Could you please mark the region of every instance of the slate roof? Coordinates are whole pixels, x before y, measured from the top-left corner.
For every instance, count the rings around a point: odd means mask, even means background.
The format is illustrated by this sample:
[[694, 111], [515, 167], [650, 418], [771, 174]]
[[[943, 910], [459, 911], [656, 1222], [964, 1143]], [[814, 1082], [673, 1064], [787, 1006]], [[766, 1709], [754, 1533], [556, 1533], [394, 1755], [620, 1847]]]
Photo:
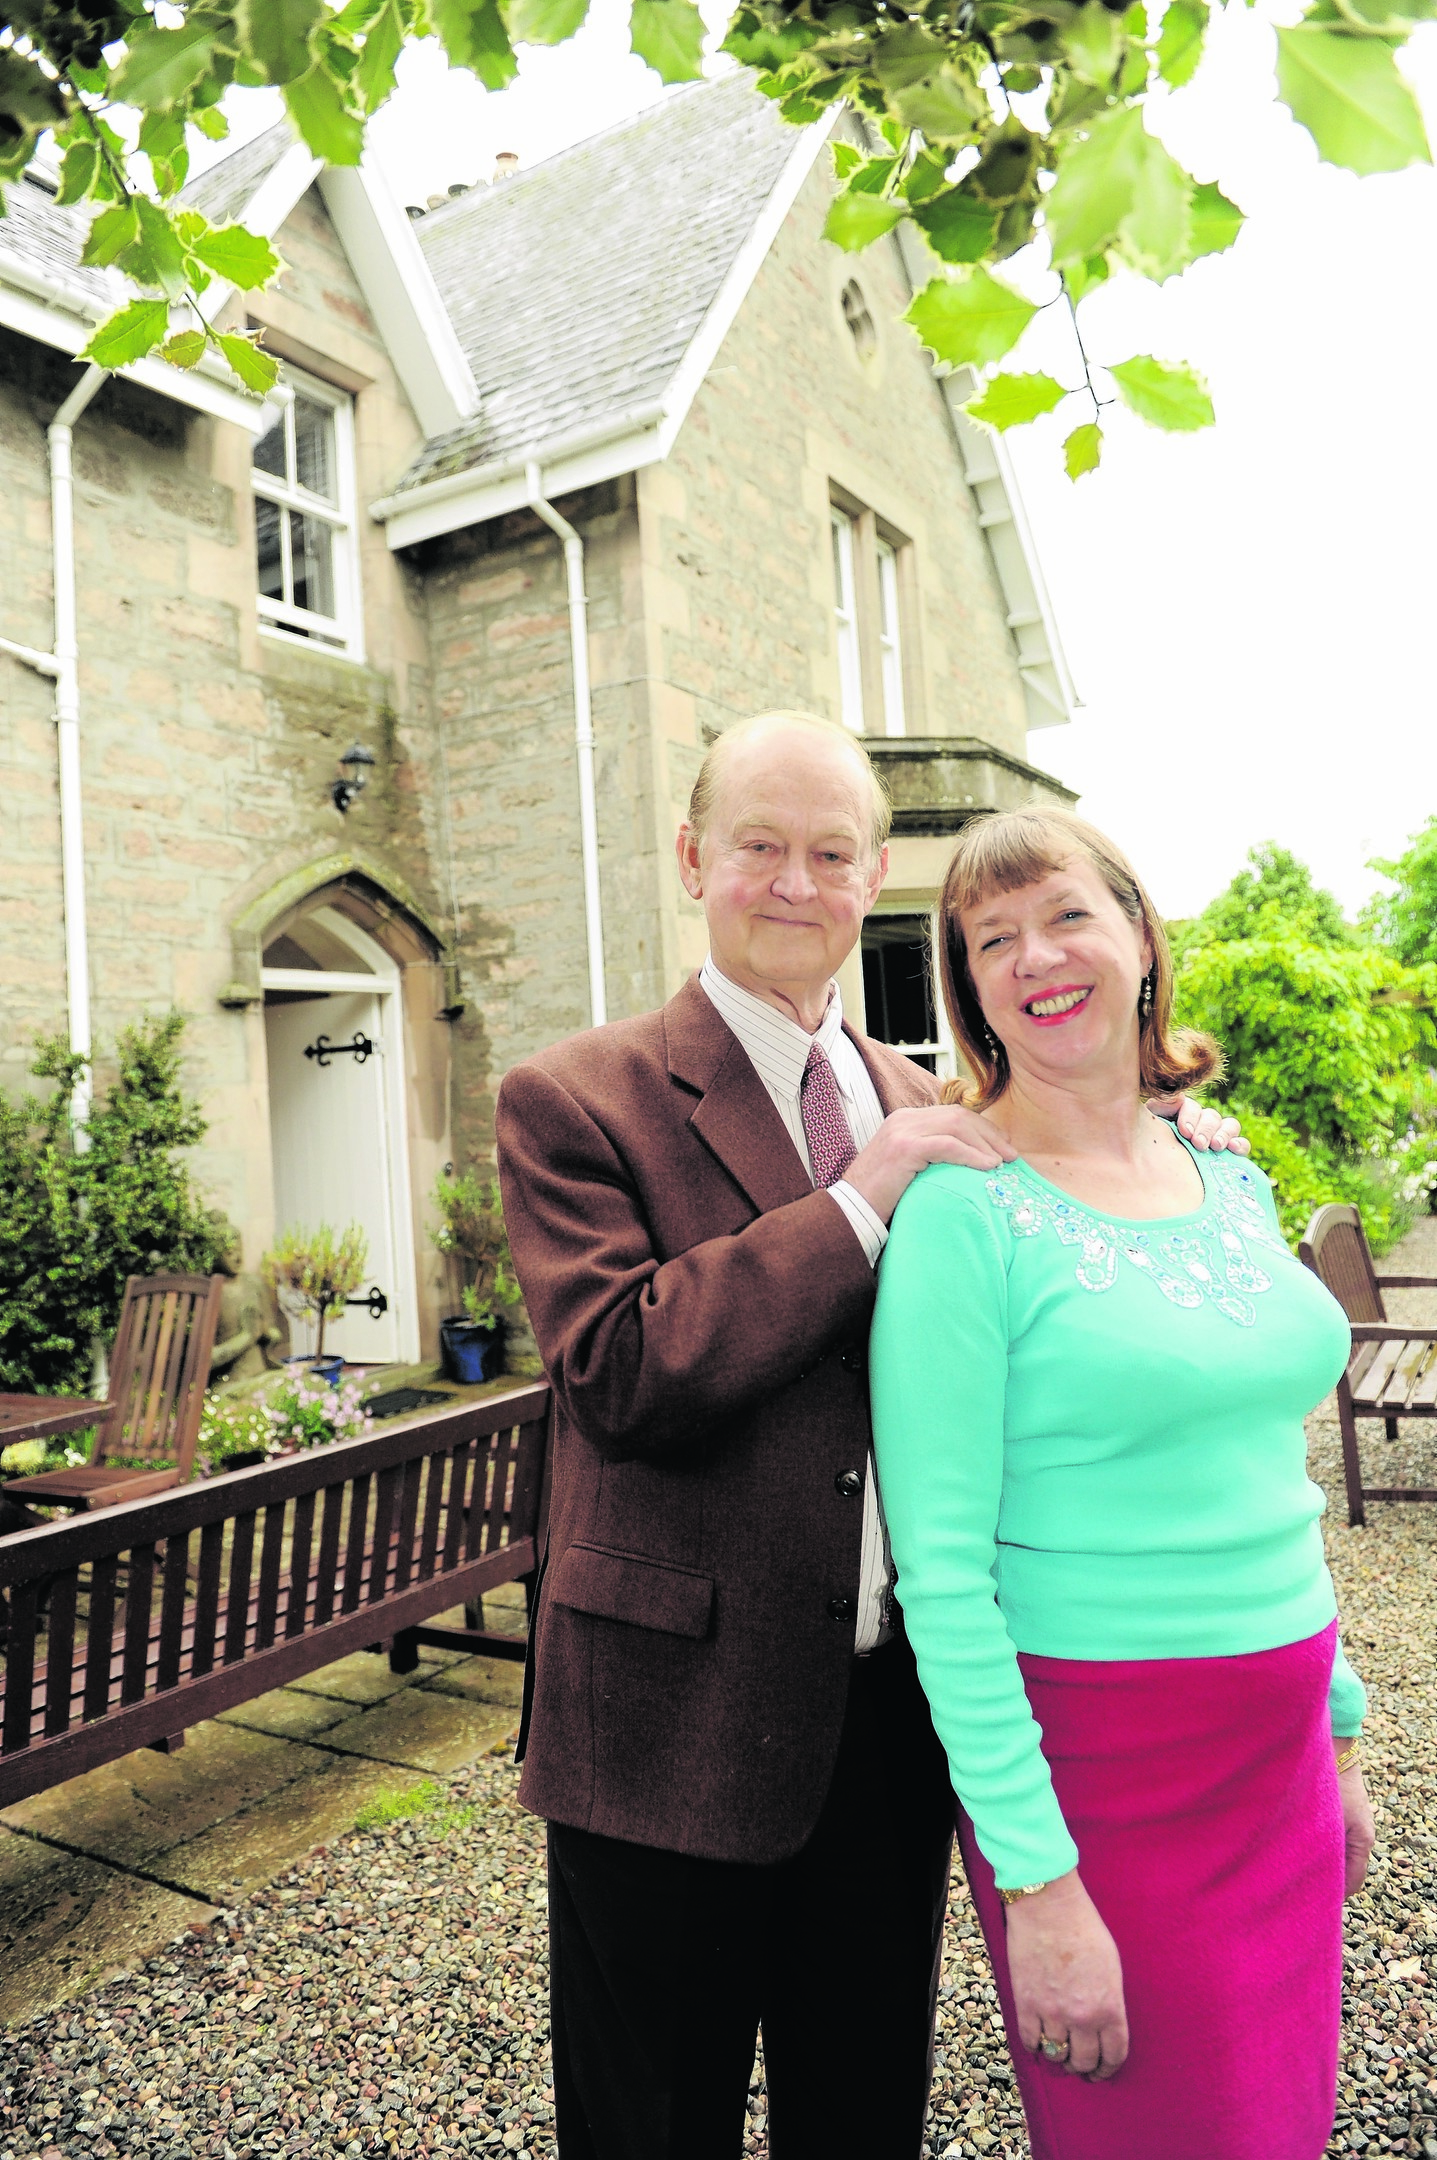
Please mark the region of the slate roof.
[[540, 442], [661, 397], [801, 136], [738, 71], [673, 91], [647, 110], [512, 178], [445, 202], [414, 228], [480, 390], [481, 411], [461, 428], [428, 443], [399, 484], [399, 490], [510, 456]]
[[119, 280], [103, 269], [81, 268], [79, 259], [88, 235], [91, 213], [90, 206], [58, 206], [53, 189], [29, 174], [4, 188], [6, 216], [0, 222], [0, 253], [53, 280], [92, 305], [92, 309], [107, 312], [123, 298]]
[[287, 119], [283, 119], [185, 185], [182, 198], [216, 224], [242, 219], [243, 208], [297, 138]]

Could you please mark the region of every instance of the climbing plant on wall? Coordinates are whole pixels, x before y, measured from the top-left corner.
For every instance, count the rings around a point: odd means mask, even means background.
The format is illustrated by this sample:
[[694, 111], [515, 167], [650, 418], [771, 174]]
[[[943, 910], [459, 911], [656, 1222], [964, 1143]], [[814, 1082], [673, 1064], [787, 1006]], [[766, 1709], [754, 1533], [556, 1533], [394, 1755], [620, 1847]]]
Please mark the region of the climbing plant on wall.
[[[968, 409], [1000, 430], [1038, 418], [1077, 393], [1085, 404], [1063, 447], [1066, 470], [1076, 479], [1100, 462], [1103, 404], [1111, 395], [1156, 428], [1193, 431], [1213, 421], [1211, 398], [1194, 370], [1141, 353], [1110, 360], [1096, 379], [1080, 330], [1081, 302], [1118, 267], [1159, 283], [1234, 242], [1243, 214], [1217, 187], [1185, 172], [1147, 123], [1155, 93], [1180, 92], [1196, 72], [1213, 14], [1242, 0], [742, 0], [730, 22], [724, 49], [748, 67], [788, 121], [807, 125], [845, 99], [869, 121], [867, 150], [843, 141], [833, 148], [840, 186], [826, 229], [837, 246], [857, 251], [901, 227], [911, 230], [928, 270], [906, 318], [939, 362], [978, 369], [982, 383]], [[234, 224], [214, 225], [181, 200], [192, 130], [217, 141], [228, 132], [221, 102], [232, 88], [278, 86], [298, 132], [317, 155], [336, 165], [359, 161], [367, 121], [394, 89], [396, 61], [407, 42], [435, 35], [453, 63], [497, 91], [517, 74], [516, 45], [558, 45], [581, 27], [589, 0], [231, 0], [10, 0], [0, 7], [0, 181], [20, 175], [47, 128], [62, 154], [60, 202], [97, 205], [84, 260], [120, 266], [141, 290], [94, 333], [84, 357], [115, 368], [154, 352], [190, 368], [213, 346], [252, 391], [270, 388], [276, 364], [249, 335], [211, 326], [215, 295], [265, 286], [280, 268], [269, 241]], [[1431, 159], [1422, 117], [1397, 58], [1416, 23], [1437, 16], [1437, 0], [1312, 0], [1299, 21], [1277, 29], [1277, 92], [1329, 162], [1368, 175]], [[1052, 303], [1071, 311], [1081, 386], [1075, 393], [1051, 375], [1002, 367], [1039, 307], [1000, 267], [1033, 244], [1051, 269]], [[705, 26], [693, 0], [631, 0], [631, 46], [668, 83], [700, 74]]]

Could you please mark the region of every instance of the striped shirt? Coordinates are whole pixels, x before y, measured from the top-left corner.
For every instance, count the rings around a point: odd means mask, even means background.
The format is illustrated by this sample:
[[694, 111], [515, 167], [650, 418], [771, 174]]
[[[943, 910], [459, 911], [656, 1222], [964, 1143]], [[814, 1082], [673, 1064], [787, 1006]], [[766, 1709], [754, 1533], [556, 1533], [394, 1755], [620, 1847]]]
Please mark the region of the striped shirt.
[[[721, 973], [709, 955], [699, 973], [699, 984], [744, 1049], [781, 1117], [807, 1173], [813, 1175], [801, 1111], [800, 1089], [811, 1046], [817, 1041], [831, 1064], [856, 1148], [861, 1150], [877, 1135], [885, 1115], [866, 1065], [850, 1038], [843, 1032], [841, 995], [835, 982], [822, 1023], [813, 1034]], [[871, 1453], [866, 1466], [856, 1650], [862, 1656], [889, 1638], [885, 1617], [892, 1570]], [[888, 1229], [862, 1196], [843, 1179], [828, 1189], [848, 1220], [873, 1266], [887, 1241]]]

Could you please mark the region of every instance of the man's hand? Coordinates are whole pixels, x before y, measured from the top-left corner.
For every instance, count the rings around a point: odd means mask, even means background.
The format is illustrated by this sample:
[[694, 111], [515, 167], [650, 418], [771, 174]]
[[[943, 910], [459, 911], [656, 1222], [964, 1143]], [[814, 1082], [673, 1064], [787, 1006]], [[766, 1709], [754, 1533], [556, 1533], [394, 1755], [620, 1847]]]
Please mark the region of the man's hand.
[[845, 1182], [856, 1190], [885, 1224], [889, 1221], [911, 1179], [931, 1163], [948, 1162], [988, 1171], [1017, 1158], [1013, 1146], [977, 1112], [955, 1106], [928, 1106], [890, 1112], [874, 1139], [856, 1155], [845, 1174]]
[[1226, 1151], [1245, 1156], [1251, 1153], [1250, 1142], [1242, 1135], [1239, 1121], [1201, 1104], [1187, 1095], [1152, 1097], [1146, 1105], [1151, 1113], [1174, 1121], [1179, 1132], [1199, 1151]]

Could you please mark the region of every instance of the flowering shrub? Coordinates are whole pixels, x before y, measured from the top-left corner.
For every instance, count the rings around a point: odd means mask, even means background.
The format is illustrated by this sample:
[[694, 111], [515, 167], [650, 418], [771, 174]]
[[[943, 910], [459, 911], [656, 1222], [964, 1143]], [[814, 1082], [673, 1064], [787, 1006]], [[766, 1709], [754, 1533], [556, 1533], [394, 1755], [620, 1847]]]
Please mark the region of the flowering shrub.
[[237, 1455], [268, 1451], [272, 1432], [264, 1406], [251, 1398], [237, 1399], [211, 1389], [205, 1396], [196, 1451], [197, 1458], [217, 1471], [222, 1471], [228, 1458]]
[[266, 1408], [271, 1453], [294, 1446], [314, 1447], [363, 1436], [373, 1423], [361, 1401], [359, 1383], [350, 1381], [332, 1385], [318, 1376], [305, 1375], [272, 1397]]

